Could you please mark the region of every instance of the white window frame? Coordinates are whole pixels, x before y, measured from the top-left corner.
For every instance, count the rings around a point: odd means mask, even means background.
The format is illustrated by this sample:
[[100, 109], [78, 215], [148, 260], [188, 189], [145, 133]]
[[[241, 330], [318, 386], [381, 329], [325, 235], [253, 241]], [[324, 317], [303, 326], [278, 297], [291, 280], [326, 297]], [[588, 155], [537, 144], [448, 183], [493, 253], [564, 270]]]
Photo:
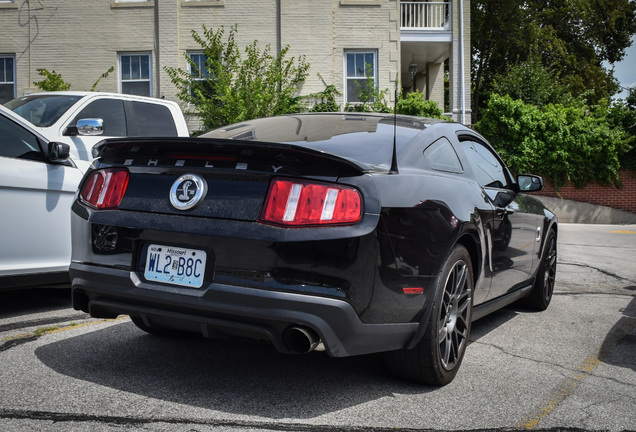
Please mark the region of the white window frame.
[[200, 74], [196, 77], [194, 77], [195, 71], [192, 70], [192, 66], [189, 62], [188, 65], [189, 70], [190, 74], [192, 74], [195, 80], [200, 81], [205, 80], [209, 78], [209, 72], [205, 64], [207, 57], [204, 52], [200, 51], [188, 51], [187, 53], [190, 60], [193, 61], [193, 56], [201, 56], [202, 64], [200, 60], [198, 63], [199, 70]]
[[[16, 82], [16, 59], [15, 55], [0, 55], [0, 68], [3, 68], [0, 72], [0, 85], [12, 85], [13, 91], [12, 98], [15, 98], [17, 89]], [[7, 80], [7, 75], [9, 70], [6, 65], [6, 59], [12, 60], [12, 69], [11, 67], [12, 81]]]
[[[119, 74], [118, 78], [119, 82], [119, 92], [123, 94], [124, 93], [123, 89], [125, 83], [136, 83], [147, 82], [149, 89], [149, 96], [153, 97], [153, 71], [152, 54], [147, 52], [125, 52], [118, 54]], [[132, 78], [132, 77], [124, 79], [123, 57], [148, 57], [148, 78], [141, 78], [142, 72], [140, 68], [140, 78]], [[131, 68], [129, 72], [133, 72]]]
[[[363, 80], [362, 75], [359, 75], [360, 71], [358, 66], [354, 75], [349, 75], [349, 56], [360, 54], [364, 55], [371, 54], [373, 57], [373, 71], [374, 87], [378, 87], [378, 49], [347, 49], [344, 52], [343, 64], [344, 62], [344, 95], [346, 104], [358, 104], [362, 102], [351, 100], [351, 97], [355, 97], [355, 95], [349, 95], [349, 80]], [[364, 73], [364, 80], [366, 80], [366, 70], [361, 73]], [[365, 58], [364, 65], [367, 64]]]
[[194, 81], [206, 81], [209, 77], [209, 71], [205, 65], [206, 57], [205, 53], [201, 51], [188, 51], [187, 54], [190, 61], [194, 61], [192, 56], [201, 56], [201, 58], [198, 62], [199, 72], [198, 76], [195, 76], [195, 72], [192, 68], [192, 64], [188, 63], [189, 72], [192, 76]]

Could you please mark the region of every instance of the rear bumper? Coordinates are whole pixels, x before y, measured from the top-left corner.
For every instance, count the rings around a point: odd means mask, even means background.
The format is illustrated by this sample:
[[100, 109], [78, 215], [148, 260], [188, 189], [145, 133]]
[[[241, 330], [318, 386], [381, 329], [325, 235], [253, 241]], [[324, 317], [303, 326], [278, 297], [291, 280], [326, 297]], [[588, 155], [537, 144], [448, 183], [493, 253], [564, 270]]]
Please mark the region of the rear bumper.
[[152, 324], [199, 332], [208, 337], [218, 333], [269, 341], [281, 352], [291, 352], [284, 343], [283, 332], [291, 326], [302, 326], [310, 328], [318, 334], [329, 355], [339, 357], [394, 350], [404, 348], [416, 333], [419, 323], [366, 324], [362, 322], [351, 305], [343, 300], [304, 294], [273, 291], [214, 283], [203, 289], [180, 288], [161, 284], [151, 284], [139, 279], [134, 272], [113, 268], [75, 263], [71, 263], [71, 271], [73, 307], [101, 318], [112, 318], [122, 314], [137, 316]]

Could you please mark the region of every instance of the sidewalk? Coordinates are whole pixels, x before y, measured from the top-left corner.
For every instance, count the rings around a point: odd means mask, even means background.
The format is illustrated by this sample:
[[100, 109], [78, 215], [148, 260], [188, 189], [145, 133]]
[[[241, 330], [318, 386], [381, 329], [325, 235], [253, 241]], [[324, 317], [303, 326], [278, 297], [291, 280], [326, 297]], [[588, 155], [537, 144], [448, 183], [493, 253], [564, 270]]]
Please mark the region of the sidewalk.
[[548, 209], [557, 215], [559, 222], [566, 223], [608, 224], [636, 224], [636, 213], [629, 212], [592, 204], [537, 195], [531, 195], [543, 202]]

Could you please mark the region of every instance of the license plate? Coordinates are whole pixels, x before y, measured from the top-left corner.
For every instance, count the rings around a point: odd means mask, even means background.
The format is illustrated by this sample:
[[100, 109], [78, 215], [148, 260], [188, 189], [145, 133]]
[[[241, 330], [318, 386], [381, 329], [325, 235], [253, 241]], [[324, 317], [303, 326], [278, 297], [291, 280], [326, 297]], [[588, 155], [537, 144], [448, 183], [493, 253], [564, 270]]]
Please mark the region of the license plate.
[[206, 252], [201, 250], [170, 246], [151, 244], [148, 248], [144, 276], [146, 280], [179, 285], [188, 287], [199, 288], [203, 285], [206, 262]]

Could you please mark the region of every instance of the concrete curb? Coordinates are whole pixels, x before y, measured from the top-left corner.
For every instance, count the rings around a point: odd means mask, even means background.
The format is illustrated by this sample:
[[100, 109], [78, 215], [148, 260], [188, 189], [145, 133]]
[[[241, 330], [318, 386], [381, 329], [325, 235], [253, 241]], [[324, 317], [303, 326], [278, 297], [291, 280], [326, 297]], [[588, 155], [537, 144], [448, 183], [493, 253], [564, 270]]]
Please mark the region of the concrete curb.
[[557, 215], [559, 222], [566, 223], [601, 224], [636, 224], [636, 213], [629, 212], [592, 204], [557, 198], [534, 195], [533, 196], [543, 202], [548, 209]]

